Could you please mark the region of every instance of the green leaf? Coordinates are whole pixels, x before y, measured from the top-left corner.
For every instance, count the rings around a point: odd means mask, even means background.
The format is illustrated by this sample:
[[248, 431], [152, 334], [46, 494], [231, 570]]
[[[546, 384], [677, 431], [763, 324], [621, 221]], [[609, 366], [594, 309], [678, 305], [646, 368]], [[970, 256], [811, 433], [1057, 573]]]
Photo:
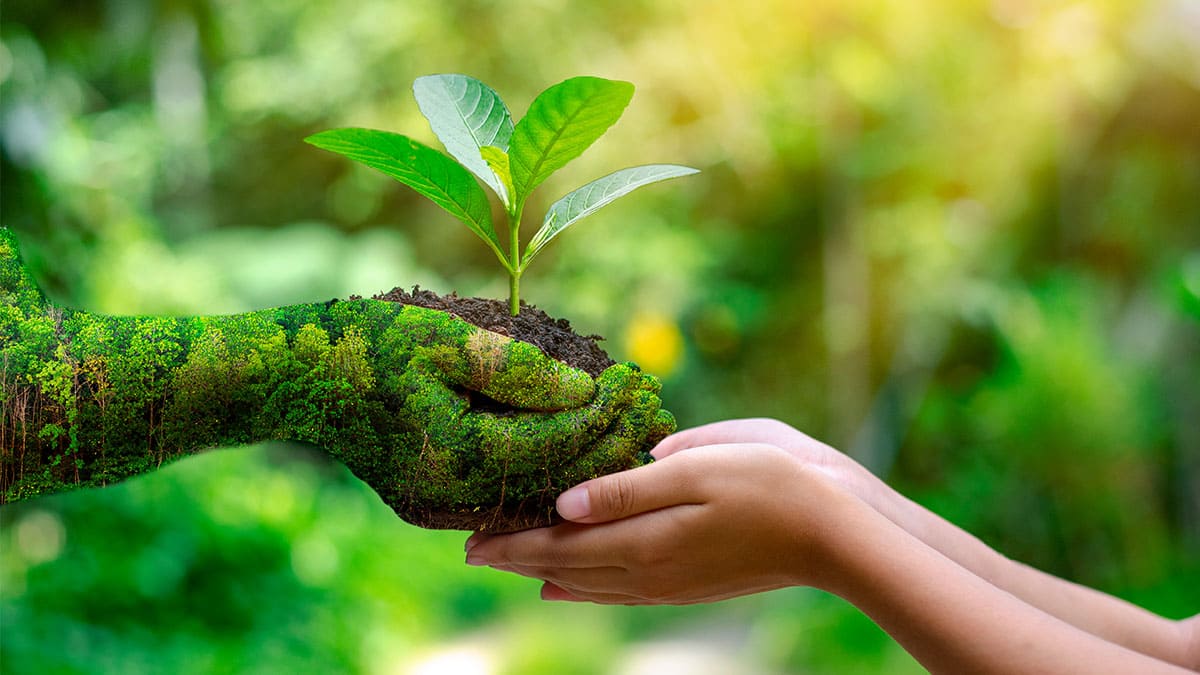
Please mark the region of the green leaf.
[[551, 174], [579, 155], [600, 137], [621, 115], [632, 98], [634, 87], [631, 83], [592, 77], [576, 77], [550, 87], [536, 97], [524, 118], [516, 124], [510, 143], [509, 153], [514, 187], [516, 191], [515, 202], [521, 204], [529, 194]]
[[[486, 145], [480, 148], [480, 152], [483, 159], [494, 173], [500, 180], [505, 190], [509, 195], [514, 193], [511, 176], [509, 157], [505, 151], [497, 146]], [[506, 201], [506, 206], [510, 205]]]
[[507, 266], [499, 240], [492, 225], [490, 207], [485, 193], [467, 170], [442, 153], [402, 135], [384, 131], [356, 128], [343, 128], [321, 132], [304, 139], [310, 144], [342, 155], [385, 173], [427, 197], [460, 220], [488, 244]]
[[507, 206], [510, 197], [505, 192], [503, 182], [489, 168], [481, 156], [480, 148], [490, 145], [506, 151], [513, 131], [513, 123], [509, 112], [498, 94], [480, 81], [461, 74], [442, 74], [419, 77], [414, 81], [413, 90], [419, 108], [450, 155], [492, 188]]
[[699, 173], [696, 169], [675, 165], [646, 165], [623, 169], [598, 179], [571, 192], [553, 204], [546, 213], [542, 226], [531, 240], [522, 259], [522, 266], [527, 265], [548, 242], [569, 226], [615, 200], [642, 186], [669, 179]]

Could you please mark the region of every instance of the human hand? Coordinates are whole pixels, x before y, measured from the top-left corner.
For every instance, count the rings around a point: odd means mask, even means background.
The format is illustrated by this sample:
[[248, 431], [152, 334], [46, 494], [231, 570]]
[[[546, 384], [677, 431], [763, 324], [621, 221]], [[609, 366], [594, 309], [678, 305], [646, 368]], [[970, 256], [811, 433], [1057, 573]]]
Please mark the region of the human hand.
[[558, 498], [559, 513], [573, 523], [499, 536], [475, 534], [468, 541], [468, 563], [489, 566], [545, 581], [541, 597], [550, 600], [583, 600], [606, 604], [687, 604], [713, 601], [793, 585], [829, 586], [837, 567], [831, 561], [840, 526], [851, 521], [855, 512], [868, 507], [820, 471], [775, 446], [750, 442], [688, 448], [674, 453], [650, 465], [592, 480], [569, 490]]
[[650, 453], [658, 460], [686, 448], [727, 443], [763, 443], [779, 447], [814, 469], [823, 473], [868, 504], [883, 512], [891, 511], [893, 502], [897, 496], [894, 490], [856, 461], [833, 447], [817, 440], [781, 421], [765, 418], [749, 418], [716, 422], [680, 431], [664, 439]]

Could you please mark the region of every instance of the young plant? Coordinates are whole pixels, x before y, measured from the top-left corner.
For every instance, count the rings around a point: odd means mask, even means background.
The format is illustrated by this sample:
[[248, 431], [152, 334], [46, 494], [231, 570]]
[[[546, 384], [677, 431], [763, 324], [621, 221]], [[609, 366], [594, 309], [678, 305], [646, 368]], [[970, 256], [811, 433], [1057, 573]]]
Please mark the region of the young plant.
[[[343, 128], [321, 132], [304, 139], [310, 144], [340, 154], [385, 173], [427, 197], [461, 221], [488, 245], [510, 276], [510, 313], [519, 314], [519, 280], [531, 261], [558, 233], [639, 186], [699, 172], [695, 169], [676, 165], [644, 165], [619, 170], [574, 190], [549, 207], [541, 226], [521, 252], [519, 230], [526, 199], [546, 178], [578, 156], [618, 120], [633, 96], [633, 84], [594, 77], [574, 77], [544, 90], [531, 104], [524, 118], [515, 124], [498, 94], [478, 80], [457, 73], [419, 77], [412, 88], [419, 107], [434, 132], [456, 162], [440, 152], [398, 133], [359, 128]], [[507, 218], [507, 250], [493, 226], [488, 198], [472, 175], [485, 183], [499, 197]]]

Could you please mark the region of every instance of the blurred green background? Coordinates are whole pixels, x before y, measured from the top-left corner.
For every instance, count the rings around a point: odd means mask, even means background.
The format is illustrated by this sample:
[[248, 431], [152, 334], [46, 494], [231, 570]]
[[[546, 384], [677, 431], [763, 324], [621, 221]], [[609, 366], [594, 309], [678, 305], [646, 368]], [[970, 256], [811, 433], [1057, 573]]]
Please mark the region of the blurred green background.
[[[521, 285], [526, 300], [607, 338], [606, 350], [663, 376], [665, 401], [684, 427], [735, 416], [775, 416], [852, 454], [898, 487], [1014, 558], [1181, 618], [1200, 607], [1200, 120], [1200, 12], [1191, 1], [839, 0], [532, 2], [269, 0], [78, 1], [5, 0], [0, 17], [0, 222], [16, 230], [41, 284], [61, 303], [114, 313], [217, 313], [377, 292], [398, 285], [504, 298], [506, 282], [489, 251], [446, 214], [388, 178], [301, 143], [306, 134], [343, 124], [396, 130], [436, 144], [409, 93], [413, 78], [435, 72], [465, 72], [494, 86], [518, 118], [543, 87], [581, 73], [630, 80], [639, 90], [624, 118], [597, 145], [535, 193], [531, 214], [590, 179], [626, 165], [672, 161], [704, 169], [700, 176], [638, 192], [579, 225], [547, 249]], [[360, 483], [306, 451], [277, 445], [215, 451], [116, 487], [45, 498], [0, 509], [0, 670], [5, 672], [728, 673], [908, 673], [922, 670], [854, 608], [821, 593], [793, 589], [706, 607], [628, 609], [540, 603], [535, 583], [461, 565], [463, 533], [426, 532], [401, 523]]]

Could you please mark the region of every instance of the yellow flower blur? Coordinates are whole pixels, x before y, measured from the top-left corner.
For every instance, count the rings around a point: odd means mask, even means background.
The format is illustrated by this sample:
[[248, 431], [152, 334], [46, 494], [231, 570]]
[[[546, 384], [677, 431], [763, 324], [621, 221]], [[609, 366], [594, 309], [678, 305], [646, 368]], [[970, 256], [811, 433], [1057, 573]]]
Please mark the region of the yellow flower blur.
[[683, 340], [679, 328], [671, 318], [659, 313], [642, 312], [635, 315], [626, 326], [624, 335], [627, 356], [644, 370], [660, 377], [667, 377], [679, 366], [683, 353]]

